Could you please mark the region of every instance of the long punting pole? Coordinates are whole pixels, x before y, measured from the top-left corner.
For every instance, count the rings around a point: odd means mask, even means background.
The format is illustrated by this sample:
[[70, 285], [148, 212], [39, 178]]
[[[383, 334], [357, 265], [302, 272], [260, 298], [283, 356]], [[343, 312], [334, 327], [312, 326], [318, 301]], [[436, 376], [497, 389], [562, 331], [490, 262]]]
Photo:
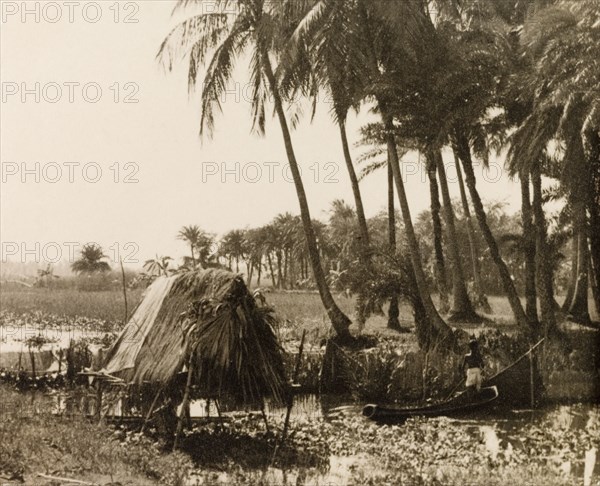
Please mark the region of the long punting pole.
[[531, 408], [534, 409], [535, 407], [535, 397], [534, 374], [534, 363], [533, 350], [537, 348], [544, 340], [543, 338], [532, 347], [530, 349], [527, 353], [529, 357], [530, 367], [530, 400]]

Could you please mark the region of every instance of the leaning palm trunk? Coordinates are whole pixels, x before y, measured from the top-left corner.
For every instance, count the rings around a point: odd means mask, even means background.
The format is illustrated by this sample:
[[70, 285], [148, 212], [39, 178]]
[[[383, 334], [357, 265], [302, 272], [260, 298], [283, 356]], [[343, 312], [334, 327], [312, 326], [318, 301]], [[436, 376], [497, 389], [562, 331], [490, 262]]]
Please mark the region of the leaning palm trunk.
[[346, 166], [350, 180], [355, 204], [357, 218], [361, 241], [362, 258], [366, 261], [368, 257], [369, 235], [359, 183], [354, 167], [348, 144], [345, 121], [340, 119], [338, 123], [339, 127]]
[[473, 168], [469, 143], [465, 135], [457, 131], [457, 148], [459, 157], [462, 161], [468, 187], [475, 212], [481, 230], [490, 250], [490, 254], [498, 270], [499, 275], [513, 313], [518, 325], [525, 329], [531, 329], [529, 321], [525, 313], [518, 295], [508, 268], [502, 258], [496, 241], [487, 222], [487, 218], [484, 207], [476, 187], [476, 180]]
[[[338, 118], [338, 126], [339, 126], [344, 158], [351, 184], [355, 204], [360, 240], [359, 248], [360, 253], [359, 257], [360, 261], [363, 265], [370, 265], [370, 257], [369, 248], [370, 240], [359, 183], [354, 167], [349, 147], [346, 130], [346, 126], [344, 118], [340, 115]], [[357, 301], [357, 322], [360, 330], [362, 331], [366, 320], [364, 310], [360, 305], [360, 301]], [[389, 322], [387, 327], [392, 327]], [[396, 323], [398, 321], [396, 316]]]
[[453, 267], [453, 305], [451, 311], [450, 320], [454, 321], [473, 322], [481, 322], [481, 317], [477, 315], [470, 301], [465, 283], [464, 273], [458, 247], [458, 239], [455, 224], [455, 217], [450, 196], [449, 189], [442, 157], [441, 152], [438, 150], [429, 154], [437, 168], [444, 205], [444, 214], [448, 236], [447, 243]]
[[343, 341], [353, 340], [348, 328], [352, 322], [339, 308], [335, 302], [326, 281], [325, 275], [321, 264], [318, 246], [311, 219], [308, 205], [299, 167], [296, 159], [279, 89], [267, 52], [263, 51], [261, 55], [263, 68], [274, 100], [275, 108], [280, 124], [284, 140], [285, 147], [299, 202], [302, 223], [306, 240], [308, 253], [316, 284], [323, 304], [334, 328], [338, 337]]
[[456, 169], [462, 205], [467, 227], [470, 251], [473, 275], [474, 293], [476, 297], [475, 305], [484, 312], [490, 314], [492, 310], [483, 288], [479, 258], [479, 253], [476, 240], [475, 231], [467, 198], [460, 162], [455, 150], [454, 151], [455, 169]]
[[449, 341], [448, 345], [453, 344], [453, 336], [452, 331], [440, 316], [431, 298], [422, 266], [419, 247], [412, 221], [408, 202], [403, 182], [394, 134], [394, 128], [392, 116], [388, 115], [385, 111], [383, 104], [379, 101], [379, 105], [385, 124], [389, 163], [391, 164], [403, 220], [418, 292], [420, 296], [433, 332], [433, 336], [432, 342], [445, 340]]
[[526, 304], [525, 311], [528, 318], [532, 324], [537, 323], [537, 302], [536, 279], [536, 233], [533, 227], [533, 218], [531, 202], [531, 197], [529, 185], [529, 175], [523, 171], [520, 176], [522, 203], [522, 224], [524, 248], [525, 266], [525, 294]]
[[432, 220], [434, 241], [435, 269], [435, 277], [437, 288], [439, 295], [439, 309], [441, 314], [446, 314], [450, 311], [446, 270], [443, 251], [442, 236], [442, 226], [440, 216], [440, 211], [441, 205], [439, 199], [436, 164], [432, 157], [427, 156], [427, 169], [429, 181], [430, 193], [430, 208]]

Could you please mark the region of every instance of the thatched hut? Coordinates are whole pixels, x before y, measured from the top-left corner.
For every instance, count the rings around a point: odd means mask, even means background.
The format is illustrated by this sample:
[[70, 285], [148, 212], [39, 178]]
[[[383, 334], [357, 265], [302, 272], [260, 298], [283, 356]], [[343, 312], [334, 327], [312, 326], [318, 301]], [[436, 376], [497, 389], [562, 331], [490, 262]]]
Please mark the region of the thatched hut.
[[199, 396], [226, 396], [247, 402], [258, 402], [268, 395], [282, 401], [286, 392], [286, 380], [283, 362], [283, 351], [273, 331], [274, 316], [270, 308], [257, 306], [240, 275], [217, 269], [195, 271], [158, 279], [148, 288], [143, 300], [116, 341], [106, 354], [102, 372], [122, 379], [128, 384], [135, 386], [151, 385], [155, 389], [165, 389], [178, 382], [177, 377], [188, 376], [186, 389], [193, 388]]

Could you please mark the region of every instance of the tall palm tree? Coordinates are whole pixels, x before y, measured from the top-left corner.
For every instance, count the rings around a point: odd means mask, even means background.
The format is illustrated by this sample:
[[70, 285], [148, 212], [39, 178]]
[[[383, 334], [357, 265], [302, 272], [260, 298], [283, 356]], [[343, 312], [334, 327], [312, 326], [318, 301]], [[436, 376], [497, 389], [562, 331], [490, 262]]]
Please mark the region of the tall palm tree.
[[475, 305], [480, 308], [486, 313], [491, 314], [492, 310], [484, 290], [481, 274], [481, 267], [479, 259], [479, 251], [477, 245], [475, 230], [472, 219], [468, 200], [464, 185], [464, 182], [459, 160], [454, 151], [454, 164], [457, 176], [464, 218], [466, 223], [471, 260], [473, 279], [473, 289], [476, 300]]
[[438, 170], [436, 161], [430, 152], [427, 157], [427, 170], [430, 188], [430, 208], [432, 220], [434, 245], [435, 263], [435, 275], [439, 296], [439, 309], [442, 314], [448, 314], [450, 307], [448, 293], [447, 278], [442, 240], [443, 234], [440, 214], [441, 206], [439, 195], [438, 180], [437, 174]]
[[534, 13], [526, 24], [521, 36], [521, 43], [531, 66], [527, 78], [531, 103], [531, 111], [519, 128], [513, 144], [514, 159], [524, 161], [534, 168], [540, 163], [547, 144], [552, 140], [561, 142], [564, 146], [561, 162], [562, 169], [561, 180], [568, 193], [573, 215], [575, 268], [577, 276], [572, 298], [565, 303], [570, 317], [576, 321], [589, 322], [588, 300], [589, 264], [589, 239], [597, 249], [599, 226], [589, 231], [588, 210], [597, 211], [593, 193], [593, 166], [598, 163], [600, 151], [600, 138], [598, 134], [600, 127], [600, 99], [596, 88], [600, 82], [600, 69], [597, 60], [600, 55], [600, 47], [597, 41], [600, 30], [600, 10], [596, 2], [587, 0], [576, 1], [561, 0]]
[[[375, 102], [384, 127], [388, 156], [398, 197], [416, 283], [430, 326], [429, 332], [434, 335], [433, 343], [438, 339], [451, 341], [452, 333], [450, 329], [437, 312], [430, 295], [422, 265], [419, 246], [414, 229], [401, 171], [400, 162], [395, 136], [394, 116], [390, 109], [390, 98], [394, 97], [389, 91], [391, 75], [405, 72], [403, 65], [411, 62], [412, 47], [421, 34], [424, 26], [417, 2], [408, 2], [404, 0], [351, 0], [343, 2], [339, 0], [322, 0], [305, 17], [304, 27], [308, 32], [312, 24], [321, 25], [313, 35], [313, 43], [329, 42], [342, 51], [346, 49], [359, 49], [364, 59], [364, 68], [367, 79], [365, 91]], [[334, 31], [329, 28], [328, 20], [334, 15], [339, 15], [341, 19], [339, 30]]]
[[[171, 32], [163, 42], [157, 57], [171, 69], [174, 56], [183, 52], [189, 55], [189, 80], [191, 90], [195, 87], [200, 68], [204, 65], [210, 52], [213, 52], [204, 78], [202, 94], [201, 136], [207, 128], [211, 132], [214, 127], [214, 112], [221, 109], [221, 98], [232, 75], [236, 58], [243, 53], [250, 53], [250, 81], [252, 88], [252, 127], [260, 134], [264, 134], [266, 117], [265, 108], [267, 94], [271, 95], [282, 133], [287, 157], [297, 193], [310, 262], [321, 299], [338, 337], [344, 342], [352, 339], [349, 329], [351, 321], [340, 309], [335, 302], [326, 281], [320, 258], [317, 242], [298, 162], [296, 158], [282, 95], [272, 62], [283, 42], [285, 31], [295, 19], [276, 15], [277, 2], [273, 3], [266, 0], [216, 0], [212, 12], [203, 12], [183, 22]], [[190, 0], [179, 0], [176, 8], [191, 5]]]
[[[388, 155], [385, 138], [381, 125], [369, 124], [361, 129], [362, 137], [358, 144], [371, 147], [366, 152], [362, 154], [358, 160], [359, 163], [369, 163], [361, 172], [360, 179], [380, 169], [385, 168], [387, 172], [387, 239], [389, 250], [391, 255], [395, 255], [397, 250], [396, 217], [394, 183], [393, 174]], [[392, 295], [389, 302], [387, 328], [401, 332], [402, 328], [399, 319], [399, 299], [397, 295]], [[406, 150], [402, 150], [401, 156], [405, 155]], [[381, 158], [385, 155], [385, 159]]]
[[453, 19], [451, 15], [448, 19], [440, 18], [440, 36], [447, 40], [447, 61], [444, 65], [449, 83], [445, 84], [446, 92], [450, 99], [449, 108], [445, 122], [447, 128], [446, 132], [461, 163], [476, 218], [489, 249], [490, 255], [495, 264], [505, 292], [517, 323], [525, 329], [530, 329], [530, 325], [520, 300], [509, 270], [501, 255], [498, 245], [488, 223], [486, 213], [477, 186], [472, 157], [473, 151], [486, 160], [489, 148], [488, 141], [488, 129], [498, 124], [496, 120], [488, 120], [489, 108], [496, 103], [497, 83], [505, 54], [505, 43], [495, 30], [486, 26], [484, 22], [472, 22], [473, 27], [465, 28], [463, 16]]
[[476, 314], [469, 297], [466, 286], [466, 282], [459, 250], [457, 233], [455, 223], [455, 216], [450, 196], [446, 173], [440, 149], [430, 152], [428, 156], [433, 162], [437, 168], [444, 205], [444, 214], [448, 236], [448, 240], [447, 244], [452, 263], [453, 271], [453, 304], [450, 313], [450, 320], [466, 322], [481, 322], [481, 317]]
[[[331, 42], [324, 42], [308, 47], [311, 32], [299, 27], [289, 41], [281, 71], [282, 83], [286, 91], [291, 91], [294, 95], [300, 90], [312, 97], [315, 108], [319, 93], [319, 88], [323, 88], [332, 105], [330, 112], [339, 129], [343, 155], [352, 189], [361, 241], [361, 260], [368, 261], [369, 233], [358, 179], [349, 147], [346, 124], [349, 111], [353, 107], [357, 108], [363, 95], [365, 78], [363, 72], [363, 60], [358, 49], [348, 49], [341, 51]], [[328, 19], [328, 28], [334, 31], [344, 33], [340, 28], [344, 22], [344, 18], [333, 13]], [[310, 12], [320, 0], [310, 0], [305, 2], [304, 15]], [[296, 2], [300, 6], [303, 2]], [[343, 11], [338, 12], [343, 15]]]
[[530, 187], [530, 177], [526, 172], [520, 174], [521, 196], [522, 234], [523, 246], [525, 261], [525, 311], [528, 318], [533, 324], [538, 324], [536, 280], [536, 233], [534, 230], [533, 212]]

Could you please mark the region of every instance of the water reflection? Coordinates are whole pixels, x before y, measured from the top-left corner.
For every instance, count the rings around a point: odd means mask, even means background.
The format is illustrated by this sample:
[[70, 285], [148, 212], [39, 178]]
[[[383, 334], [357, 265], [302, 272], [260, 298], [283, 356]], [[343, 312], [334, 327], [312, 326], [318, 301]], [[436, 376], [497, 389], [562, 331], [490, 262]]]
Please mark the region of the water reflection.
[[[315, 420], [323, 418], [329, 418], [338, 414], [347, 413], [347, 414], [360, 413], [362, 405], [339, 396], [307, 394], [295, 396], [291, 412], [290, 419], [293, 422], [301, 419], [306, 420]], [[190, 404], [190, 416], [195, 417], [216, 417], [219, 413], [226, 414], [230, 412], [238, 413], [243, 412], [260, 412], [261, 404], [251, 404], [241, 408], [236, 405], [229, 406], [225, 403], [220, 403], [220, 410], [218, 410], [214, 401], [196, 400]], [[284, 418], [287, 409], [285, 405], [277, 404], [267, 400], [264, 407], [266, 415], [270, 418]]]

